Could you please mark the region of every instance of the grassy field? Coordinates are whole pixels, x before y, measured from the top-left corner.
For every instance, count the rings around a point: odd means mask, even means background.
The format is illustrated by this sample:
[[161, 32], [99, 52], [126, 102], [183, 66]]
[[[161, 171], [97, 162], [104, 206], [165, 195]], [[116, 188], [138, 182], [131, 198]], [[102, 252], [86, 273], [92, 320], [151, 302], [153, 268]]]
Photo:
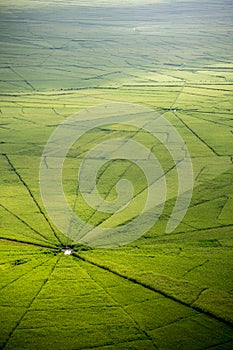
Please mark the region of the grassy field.
[[[92, 349], [227, 350], [233, 347], [233, 283], [232, 279], [233, 207], [232, 165], [233, 161], [232, 97], [233, 83], [232, 37], [231, 27], [233, 7], [231, 1], [161, 1], [157, 0], [115, 1], [45, 1], [21, 0], [17, 2], [0, 0], [1, 11], [0, 20], [1, 45], [0, 66], [0, 164], [1, 168], [0, 189], [0, 308], [1, 312], [0, 348], [8, 350], [47, 349], [65, 350]], [[167, 196], [162, 214], [154, 226], [139, 239], [122, 247], [111, 249], [97, 249], [74, 243], [58, 229], [50, 219], [42, 203], [39, 184], [39, 169], [44, 146], [55, 128], [73, 114], [113, 102], [130, 103], [150, 108], [166, 118], [178, 131], [188, 148], [193, 165], [194, 183], [192, 200], [184, 219], [171, 234], [165, 231], [177, 194], [177, 173], [171, 156], [163, 144], [144, 131], [122, 123], [104, 125], [86, 133], [69, 151], [63, 167], [63, 186], [67, 201], [74, 210], [86, 223], [99, 227], [121, 226], [139, 213], [147, 192], [145, 177], [140, 169], [129, 161], [118, 160], [106, 164], [98, 174], [97, 188], [102, 196], [110, 201], [116, 198], [116, 181], [121, 178], [129, 179], [134, 187], [134, 203], [120, 215], [95, 210], [87, 204], [77, 190], [77, 171], [87, 152], [101, 142], [115, 138], [126, 138], [144, 144], [157, 157], [163, 169], [167, 183]], [[72, 245], [73, 254], [67, 257], [61, 250]]]

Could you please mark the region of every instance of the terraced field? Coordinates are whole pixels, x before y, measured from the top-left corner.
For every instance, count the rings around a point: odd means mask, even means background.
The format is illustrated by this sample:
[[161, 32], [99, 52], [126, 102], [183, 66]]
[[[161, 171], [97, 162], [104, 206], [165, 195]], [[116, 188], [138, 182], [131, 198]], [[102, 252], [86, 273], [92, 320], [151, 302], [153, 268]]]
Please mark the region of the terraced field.
[[[233, 240], [232, 131], [232, 29], [232, 1], [141, 1], [114, 1], [109, 4], [99, 0], [94, 2], [81, 0], [39, 2], [30, 0], [20, 1], [16, 4], [1, 0], [0, 111], [0, 160], [1, 168], [0, 191], [0, 270], [1, 308], [0, 349], [172, 349], [211, 349], [220, 350], [231, 349], [233, 345], [233, 317], [232, 244]], [[85, 111], [92, 113], [114, 103], [135, 105], [152, 110], [170, 122], [183, 139], [189, 151], [193, 166], [194, 184], [192, 199], [187, 212], [181, 223], [170, 234], [165, 230], [176, 201], [178, 183], [176, 165], [164, 144], [143, 129], [120, 123], [108, 122], [87, 132], [69, 150], [63, 168], [63, 186], [67, 201], [77, 215], [94, 227], [120, 227], [134, 218], [142, 209], [142, 202], [147, 195], [145, 175], [134, 163], [120, 159], [105, 163], [98, 173], [97, 188], [102, 197], [110, 201], [116, 199], [116, 184], [119, 179], [128, 179], [133, 185], [134, 203], [118, 215], [94, 209], [84, 201], [77, 183], [77, 172], [82, 161], [88, 152], [101, 142], [122, 138], [140, 143], [151, 150], [161, 165], [167, 185], [166, 201], [160, 218], [142, 237], [124, 246], [108, 249], [79, 244], [58, 229], [47, 213], [40, 194], [39, 171], [41, 161], [49, 167], [42, 155], [45, 146], [53, 131], [70, 116]], [[72, 255], [63, 254], [66, 248], [72, 249]], [[147, 122], [142, 118], [142, 126]]]

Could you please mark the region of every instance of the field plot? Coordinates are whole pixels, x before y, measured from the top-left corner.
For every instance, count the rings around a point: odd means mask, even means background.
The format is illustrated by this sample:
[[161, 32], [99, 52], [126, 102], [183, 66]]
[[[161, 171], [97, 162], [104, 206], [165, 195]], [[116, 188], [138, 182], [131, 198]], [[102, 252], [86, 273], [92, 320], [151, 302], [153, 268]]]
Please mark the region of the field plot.
[[[110, 5], [103, 1], [43, 1], [21, 0], [16, 4], [1, 0], [0, 111], [0, 276], [0, 348], [8, 350], [47, 349], [65, 350], [96, 349], [222, 350], [233, 349], [233, 282], [232, 278], [233, 216], [233, 168], [232, 107], [233, 73], [231, 24], [233, 7], [231, 1], [141, 1], [113, 1]], [[143, 129], [121, 123], [106, 123], [87, 132], [70, 149], [65, 160], [62, 174], [64, 194], [71, 208], [87, 224], [96, 227], [120, 227], [134, 219], [141, 211], [148, 192], [146, 178], [141, 169], [128, 160], [119, 159], [103, 164], [97, 175], [97, 188], [102, 197], [110, 202], [117, 198], [116, 185], [119, 179], [128, 179], [133, 185], [133, 201], [121, 213], [110, 213], [95, 209], [86, 203], [80, 192], [77, 181], [77, 173], [82, 161], [89, 151], [103, 141], [122, 138], [143, 144], [156, 156], [163, 170], [167, 185], [166, 201], [160, 218], [141, 238], [127, 245], [111, 249], [100, 249], [74, 243], [69, 236], [59, 231], [46, 212], [41, 197], [39, 183], [39, 169], [44, 148], [52, 132], [71, 115], [112, 103], [126, 103], [150, 108], [171, 123], [183, 139], [191, 157], [194, 175], [194, 185], [192, 199], [186, 215], [172, 233], [166, 233], [166, 226], [176, 201], [178, 181], [173, 159], [161, 140], [157, 140]], [[64, 249], [72, 249], [72, 255], [64, 255]]]

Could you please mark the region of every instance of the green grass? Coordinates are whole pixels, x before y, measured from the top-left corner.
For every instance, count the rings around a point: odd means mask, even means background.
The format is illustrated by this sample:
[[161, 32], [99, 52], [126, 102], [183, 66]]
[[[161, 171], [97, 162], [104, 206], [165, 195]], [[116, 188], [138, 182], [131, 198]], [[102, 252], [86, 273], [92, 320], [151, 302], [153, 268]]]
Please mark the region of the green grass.
[[[230, 1], [172, 1], [116, 1], [110, 3], [100, 0], [94, 1], [43, 2], [24, 0], [14, 3], [1, 0], [0, 115], [0, 277], [0, 348], [6, 350], [48, 349], [67, 350], [96, 348], [101, 350], [126, 349], [202, 350], [207, 349], [226, 350], [232, 348], [233, 338], [232, 226], [233, 189], [232, 184], [232, 61]], [[64, 163], [63, 184], [67, 201], [81, 218], [90, 224], [105, 227], [120, 226], [129, 221], [141, 211], [147, 192], [145, 176], [137, 166], [122, 160], [107, 163], [99, 170], [97, 187], [101, 195], [108, 200], [116, 199], [116, 183], [119, 178], [125, 178], [132, 182], [134, 198], [129, 207], [120, 213], [113, 215], [91, 208], [77, 191], [77, 172], [83, 158], [95, 145], [110, 139], [126, 137], [147, 146], [157, 158], [166, 174], [168, 192], [162, 215], [155, 225], [139, 239], [126, 246], [112, 249], [94, 249], [74, 243], [60, 232], [49, 218], [41, 200], [39, 184], [39, 167], [44, 146], [54, 129], [69, 116], [85, 109], [112, 102], [136, 103], [160, 113], [177, 129], [189, 150], [194, 170], [194, 186], [191, 204], [183, 220], [172, 233], [166, 234], [165, 229], [175, 203], [177, 192], [177, 175], [171, 156], [162, 143], [146, 132], [124, 124], [110, 124], [89, 131], [72, 146]], [[64, 246], [73, 244], [74, 253], [66, 257], [61, 251]]]

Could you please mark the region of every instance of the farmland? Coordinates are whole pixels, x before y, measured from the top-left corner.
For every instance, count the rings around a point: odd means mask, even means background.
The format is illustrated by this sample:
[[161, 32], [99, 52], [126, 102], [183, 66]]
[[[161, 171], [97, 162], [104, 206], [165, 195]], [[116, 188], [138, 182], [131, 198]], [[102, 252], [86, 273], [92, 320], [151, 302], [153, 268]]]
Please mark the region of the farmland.
[[[232, 165], [233, 161], [232, 116], [233, 66], [231, 22], [233, 6], [231, 1], [150, 1], [134, 0], [105, 2], [101, 0], [91, 1], [45, 1], [21, 0], [17, 2], [1, 0], [0, 31], [1, 35], [0, 74], [0, 164], [1, 168], [0, 189], [0, 311], [0, 349], [16, 349], [119, 349], [200, 350], [205, 349], [224, 350], [231, 349], [233, 344], [233, 283], [232, 278], [233, 206]], [[156, 156], [166, 177], [167, 191], [164, 207], [159, 219], [142, 237], [126, 245], [109, 249], [79, 244], [58, 229], [47, 213], [40, 194], [39, 171], [43, 150], [53, 131], [71, 115], [81, 115], [86, 110], [93, 114], [102, 106], [111, 106], [117, 103], [119, 107], [131, 104], [150, 109], [170, 122], [180, 135], [188, 149], [193, 166], [194, 184], [191, 202], [183, 221], [171, 232], [166, 232], [166, 227], [177, 197], [177, 172], [171, 155], [161, 141], [155, 139], [150, 133], [126, 123], [106, 123], [87, 132], [70, 149], [65, 160], [62, 174], [64, 191], [67, 202], [86, 223], [96, 227], [120, 227], [140, 213], [146, 194], [146, 179], [141, 170], [129, 161], [119, 159], [105, 164], [98, 173], [97, 188], [102, 197], [112, 202], [116, 197], [116, 184], [119, 179], [128, 179], [133, 185], [134, 201], [129, 209], [113, 214], [94, 209], [84, 201], [77, 186], [77, 172], [83, 159], [98, 143], [121, 138], [141, 143]], [[71, 255], [64, 255], [62, 249], [69, 247], [73, 250]]]

